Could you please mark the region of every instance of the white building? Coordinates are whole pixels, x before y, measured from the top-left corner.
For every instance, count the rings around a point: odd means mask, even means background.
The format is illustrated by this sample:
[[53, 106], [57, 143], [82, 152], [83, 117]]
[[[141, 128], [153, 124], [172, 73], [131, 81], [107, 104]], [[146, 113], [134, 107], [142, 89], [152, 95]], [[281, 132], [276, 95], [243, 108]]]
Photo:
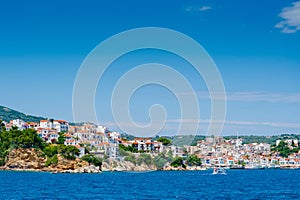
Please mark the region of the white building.
[[97, 132], [105, 133], [107, 129], [106, 127], [102, 126], [98, 125], [100, 126], [97, 126], [96, 131]]
[[57, 132], [67, 132], [69, 128], [69, 126], [68, 122], [67, 122], [64, 120], [54, 120], [53, 124], [53, 128], [57, 130]]
[[44, 128], [45, 129], [47, 128], [52, 129], [56, 129], [58, 133], [59, 132], [67, 132], [69, 128], [69, 123], [64, 120], [41, 120], [40, 123], [40, 128]]
[[24, 124], [26, 124], [23, 120], [19, 119], [13, 119], [15, 120], [11, 120], [11, 125], [14, 126], [18, 127], [19, 131], [20, 130], [26, 129], [26, 125]]
[[53, 127], [53, 122], [50, 120], [41, 120], [40, 123], [40, 128], [47, 129], [47, 128], [52, 129]]

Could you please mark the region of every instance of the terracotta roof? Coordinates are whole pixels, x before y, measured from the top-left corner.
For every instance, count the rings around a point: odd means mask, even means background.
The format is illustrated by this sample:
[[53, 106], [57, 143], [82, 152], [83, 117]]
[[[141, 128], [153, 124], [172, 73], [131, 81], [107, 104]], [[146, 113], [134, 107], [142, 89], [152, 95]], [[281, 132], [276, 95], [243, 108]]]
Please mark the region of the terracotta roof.
[[65, 123], [67, 121], [63, 120], [53, 120], [60, 123]]
[[103, 142], [98, 145], [98, 146], [102, 146], [109, 145], [109, 142]]
[[151, 140], [151, 138], [134, 138], [134, 140]]

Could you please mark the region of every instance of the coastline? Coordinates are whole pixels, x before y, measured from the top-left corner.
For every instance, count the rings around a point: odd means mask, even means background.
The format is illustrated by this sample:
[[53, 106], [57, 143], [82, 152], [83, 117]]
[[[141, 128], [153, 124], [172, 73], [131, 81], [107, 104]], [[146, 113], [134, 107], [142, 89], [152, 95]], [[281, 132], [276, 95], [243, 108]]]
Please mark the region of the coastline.
[[[83, 173], [81, 174], [88, 173], [96, 174], [107, 173], [120, 173], [124, 172], [129, 173], [139, 173], [158, 172], [162, 172], [179, 171], [183, 172], [196, 171], [210, 172], [214, 169], [213, 168], [201, 169], [186, 169], [180, 168], [152, 170], [115, 170], [117, 169], [109, 170], [105, 170], [99, 169], [99, 171], [88, 170], [88, 169], [82, 171], [76, 170], [69, 170], [59, 171], [55, 170], [35, 169], [13, 168], [3, 167], [4, 166], [0, 167], [0, 173], [1, 171], [12, 172], [39, 172], [43, 173], [60, 174], [66, 173], [70, 174], [77, 173]], [[250, 171], [271, 170], [300, 170], [300, 168], [292, 168], [283, 167], [279, 168], [258, 168], [252, 169], [248, 168], [228, 169], [225, 170], [229, 171]]]

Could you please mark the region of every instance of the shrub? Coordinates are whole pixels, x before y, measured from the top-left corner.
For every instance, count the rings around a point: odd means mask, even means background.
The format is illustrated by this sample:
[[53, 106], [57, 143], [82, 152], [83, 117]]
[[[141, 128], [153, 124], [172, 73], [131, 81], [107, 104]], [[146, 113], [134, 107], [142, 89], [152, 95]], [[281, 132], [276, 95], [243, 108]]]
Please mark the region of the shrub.
[[155, 166], [159, 169], [162, 169], [164, 167], [167, 162], [167, 160], [162, 156], [159, 155], [155, 157], [153, 161]]
[[102, 164], [102, 160], [99, 158], [91, 154], [86, 154], [88, 155], [85, 155], [80, 159], [83, 160], [89, 163], [89, 164], [93, 164], [95, 166], [101, 166]]
[[133, 154], [129, 154], [131, 155], [125, 157], [124, 160], [126, 161], [133, 162], [131, 163], [136, 164], [136, 159], [134, 155]]
[[58, 148], [58, 153], [62, 155], [63, 157], [67, 159], [74, 160], [76, 159], [76, 156], [79, 156], [80, 151], [74, 146], [59, 145]]
[[185, 165], [183, 163], [183, 158], [181, 157], [177, 157], [174, 159], [173, 160], [171, 164], [172, 167], [176, 167], [176, 168], [180, 166], [181, 166]]
[[140, 165], [143, 163], [147, 164], [148, 165], [152, 164], [152, 159], [150, 155], [148, 154], [140, 154], [140, 155], [137, 160], [137, 164]]
[[195, 155], [190, 155], [187, 159], [187, 164], [192, 166], [193, 165], [199, 166], [203, 163], [201, 163], [201, 159], [200, 159]]
[[58, 163], [58, 159], [57, 155], [55, 155], [51, 158], [48, 158], [45, 164], [46, 168], [47, 167], [51, 165], [56, 165]]
[[53, 157], [54, 155], [58, 154], [58, 146], [54, 145], [48, 145], [50, 146], [46, 146], [43, 150], [43, 151], [45, 154], [45, 155], [49, 157]]
[[164, 143], [162, 144], [166, 146], [171, 144], [172, 143], [171, 140], [168, 139], [164, 137], [161, 137], [156, 140], [158, 141]]

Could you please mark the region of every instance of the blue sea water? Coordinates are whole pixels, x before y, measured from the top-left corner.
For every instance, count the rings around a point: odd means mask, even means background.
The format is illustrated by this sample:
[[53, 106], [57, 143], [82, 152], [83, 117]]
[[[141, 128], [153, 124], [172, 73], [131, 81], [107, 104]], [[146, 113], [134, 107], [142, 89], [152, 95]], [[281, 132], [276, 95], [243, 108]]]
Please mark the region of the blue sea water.
[[300, 170], [227, 170], [227, 175], [212, 175], [210, 171], [162, 171], [142, 173], [114, 172], [105, 172], [101, 174], [56, 174], [32, 172], [16, 172], [0, 171], [0, 198], [3, 199], [300, 199]]

